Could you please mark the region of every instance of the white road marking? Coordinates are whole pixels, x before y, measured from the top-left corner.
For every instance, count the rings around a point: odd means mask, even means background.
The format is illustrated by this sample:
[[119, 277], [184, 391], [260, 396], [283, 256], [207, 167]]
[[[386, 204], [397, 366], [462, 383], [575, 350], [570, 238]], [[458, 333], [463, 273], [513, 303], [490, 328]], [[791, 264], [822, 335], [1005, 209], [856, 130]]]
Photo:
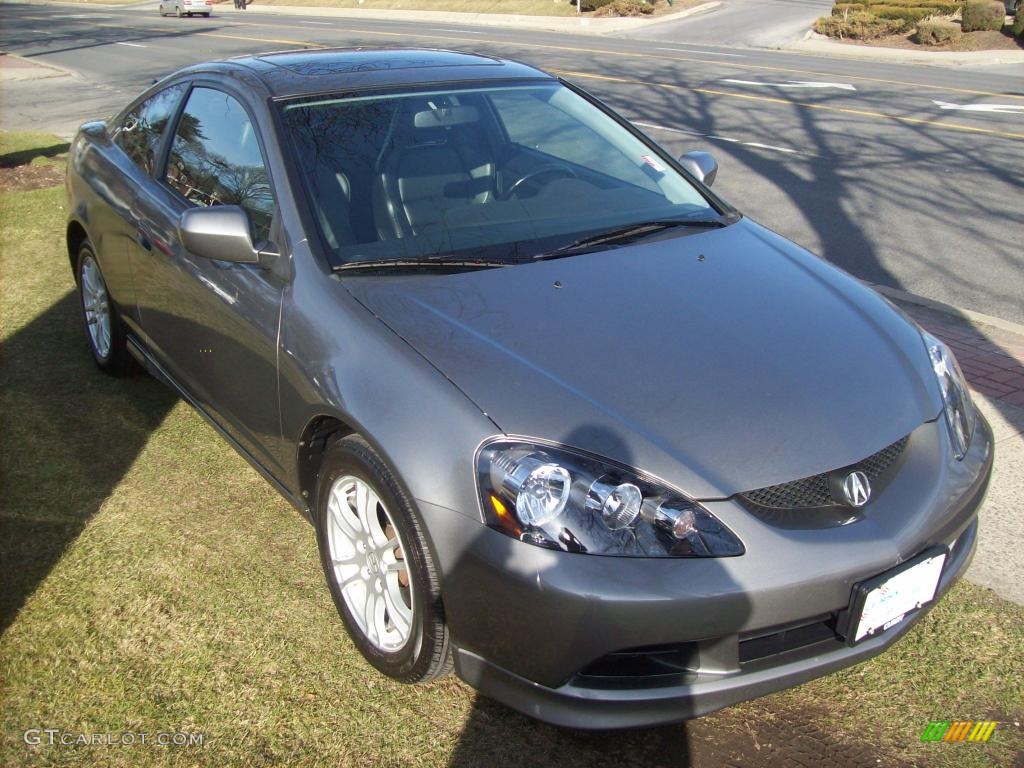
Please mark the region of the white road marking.
[[815, 156], [811, 153], [802, 152], [799, 150], [756, 142], [744, 141], [737, 138], [715, 135], [675, 128], [634, 120], [632, 124], [642, 127], [666, 132], [698, 137], [738, 144], [749, 147], [781, 152], [788, 154], [802, 154]]
[[955, 110], [975, 112], [1003, 113], [1008, 114], [1024, 114], [1024, 105], [986, 104], [967, 104], [963, 105], [934, 100], [933, 103], [943, 110]]
[[298, 21], [302, 24], [313, 25], [332, 25], [332, 22], [310, 21]]
[[773, 87], [782, 88], [810, 88], [817, 89], [834, 88], [843, 90], [856, 91], [855, 86], [845, 83], [824, 82], [812, 81], [792, 81], [784, 83], [771, 83], [727, 78], [722, 81], [735, 84]]
[[746, 56], [739, 54], [698, 50], [661, 47], [656, 47], [655, 50], [694, 54], [712, 56], [732, 57], [745, 58]]
[[754, 142], [741, 142], [745, 146], [759, 148], [793, 154], [797, 153], [797, 150]]
[[697, 136], [707, 136], [703, 133], [674, 128], [637, 121], [631, 121], [638, 126], [674, 133]]
[[483, 32], [460, 29], [438, 28], [427, 28], [432, 31], [449, 32], [465, 34], [470, 34], [477, 35], [484, 34]]
[[115, 44], [119, 45], [132, 47], [139, 48], [144, 48], [149, 47], [141, 44], [126, 42], [116, 42]]

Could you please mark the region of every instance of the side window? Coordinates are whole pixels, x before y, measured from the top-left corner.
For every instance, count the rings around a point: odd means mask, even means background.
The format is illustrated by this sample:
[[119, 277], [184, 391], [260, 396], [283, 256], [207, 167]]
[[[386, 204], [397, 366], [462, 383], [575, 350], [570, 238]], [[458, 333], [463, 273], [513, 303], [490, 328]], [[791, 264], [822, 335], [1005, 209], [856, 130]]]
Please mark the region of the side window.
[[184, 83], [166, 89], [156, 94], [135, 108], [125, 117], [120, 126], [115, 140], [139, 168], [150, 175], [156, 167], [161, 140], [168, 122], [172, 117], [185, 88]]
[[522, 146], [539, 151], [550, 156], [586, 167], [593, 167], [593, 157], [603, 158], [602, 170], [630, 184], [655, 191], [658, 187], [631, 159], [580, 120], [568, 114], [545, 99], [542, 94], [522, 87], [492, 94], [490, 99], [503, 124], [511, 141]]
[[166, 172], [166, 182], [196, 206], [237, 205], [248, 211], [257, 243], [267, 239], [274, 208], [269, 179], [253, 126], [245, 110], [237, 100], [223, 92], [214, 89], [198, 87], [193, 89], [176, 128]]

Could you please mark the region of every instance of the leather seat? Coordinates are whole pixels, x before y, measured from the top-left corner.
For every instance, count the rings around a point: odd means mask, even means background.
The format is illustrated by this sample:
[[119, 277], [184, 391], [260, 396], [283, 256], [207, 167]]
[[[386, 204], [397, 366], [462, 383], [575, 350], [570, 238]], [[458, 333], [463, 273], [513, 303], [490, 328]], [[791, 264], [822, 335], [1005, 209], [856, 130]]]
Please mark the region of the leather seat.
[[379, 158], [373, 193], [374, 216], [381, 239], [403, 238], [441, 227], [450, 211], [467, 206], [483, 204], [492, 199], [495, 183], [495, 164], [481, 135], [479, 123], [473, 120], [445, 126], [442, 119], [432, 119], [433, 104], [414, 102], [405, 106], [398, 116], [394, 134]]

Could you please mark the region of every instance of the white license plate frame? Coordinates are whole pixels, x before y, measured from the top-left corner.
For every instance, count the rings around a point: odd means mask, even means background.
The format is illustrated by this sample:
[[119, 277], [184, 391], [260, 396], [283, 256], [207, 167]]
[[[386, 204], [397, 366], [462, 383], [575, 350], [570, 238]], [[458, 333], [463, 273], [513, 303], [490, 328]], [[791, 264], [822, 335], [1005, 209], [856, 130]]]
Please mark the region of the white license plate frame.
[[851, 619], [846, 642], [853, 645], [883, 633], [890, 628], [901, 623], [909, 616], [934, 601], [949, 552], [946, 547], [935, 547], [892, 569], [855, 586], [850, 612]]

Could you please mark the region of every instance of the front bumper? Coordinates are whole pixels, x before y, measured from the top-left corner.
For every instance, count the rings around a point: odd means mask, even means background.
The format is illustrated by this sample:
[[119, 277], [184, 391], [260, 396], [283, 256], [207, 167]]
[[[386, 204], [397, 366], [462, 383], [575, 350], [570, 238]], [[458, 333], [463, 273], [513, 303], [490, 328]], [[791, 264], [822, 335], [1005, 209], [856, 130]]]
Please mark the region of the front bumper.
[[[524, 544], [442, 508], [419, 503], [441, 566], [446, 615], [453, 634], [457, 674], [481, 692], [536, 718], [559, 725], [586, 728], [636, 727], [679, 721], [798, 684], [877, 655], [903, 636], [927, 611], [924, 607], [882, 634], [849, 647], [840, 635], [854, 586], [940, 543], [951, 548], [938, 588], [941, 596], [967, 568], [976, 544], [977, 512], [987, 488], [993, 460], [991, 430], [980, 417], [971, 449], [962, 462], [952, 460], [942, 419], [924, 424], [911, 435], [898, 475], [870, 505], [866, 518], [852, 525], [822, 530], [779, 530], [759, 521], [730, 500], [705, 504], [745, 541], [748, 554], [735, 558], [694, 560], [615, 558], [555, 552]], [[666, 657], [673, 660], [657, 674], [635, 674], [637, 657], [646, 671]], [[631, 674], [620, 674], [618, 660], [632, 663]]]

